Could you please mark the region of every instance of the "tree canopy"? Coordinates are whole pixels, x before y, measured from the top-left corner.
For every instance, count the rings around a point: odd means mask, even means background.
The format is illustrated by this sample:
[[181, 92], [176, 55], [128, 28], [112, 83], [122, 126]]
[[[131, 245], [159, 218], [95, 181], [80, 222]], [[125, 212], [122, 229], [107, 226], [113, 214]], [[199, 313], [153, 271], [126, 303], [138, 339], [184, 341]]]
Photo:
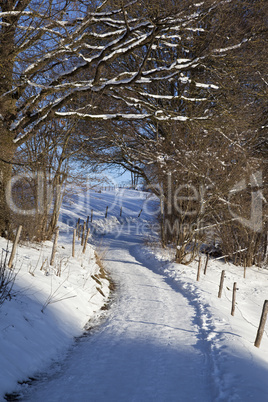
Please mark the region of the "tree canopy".
[[[81, 150], [81, 140], [85, 143], [84, 149], [92, 160], [119, 164], [152, 180], [161, 181], [160, 173], [180, 172], [189, 183], [202, 180], [204, 184], [217, 183], [217, 199], [226, 200], [225, 188], [232, 185], [230, 178], [238, 159], [243, 172], [250, 171], [249, 166], [261, 166], [253, 161], [256, 155], [262, 159], [266, 151], [265, 131], [267, 127], [267, 78], [265, 40], [267, 36], [267, 6], [263, 0], [230, 0], [197, 2], [193, 0], [157, 0], [152, 3], [148, 0], [99, 0], [86, 2], [81, 0], [0, 0], [0, 234], [10, 229], [10, 214], [6, 192], [17, 147], [33, 137], [48, 132], [45, 126], [58, 119], [57, 127], [65, 126], [62, 122], [73, 119], [82, 121], [77, 132], [78, 143], [74, 147]], [[223, 187], [218, 180], [224, 173], [226, 181]]]

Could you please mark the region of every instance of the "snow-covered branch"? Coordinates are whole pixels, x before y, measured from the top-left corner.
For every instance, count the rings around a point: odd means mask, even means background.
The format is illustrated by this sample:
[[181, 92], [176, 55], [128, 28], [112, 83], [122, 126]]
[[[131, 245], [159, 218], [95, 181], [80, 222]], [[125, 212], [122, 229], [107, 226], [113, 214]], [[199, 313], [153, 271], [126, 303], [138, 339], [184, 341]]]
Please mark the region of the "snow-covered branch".
[[[207, 82], [197, 78], [190, 73], [204, 66], [210, 55], [221, 54], [240, 48], [248, 39], [241, 39], [237, 45], [212, 48], [209, 52], [198, 55], [188, 49], [194, 48], [195, 39], [206, 34], [205, 18], [209, 18], [225, 1], [217, 3], [209, 0], [198, 5], [183, 2], [177, 5], [170, 3], [163, 8], [160, 4], [150, 5], [135, 0], [112, 8], [109, 1], [94, 5], [87, 9], [82, 7], [77, 11], [73, 2], [65, 3], [51, 1], [51, 9], [44, 4], [38, 7], [27, 0], [23, 7], [14, 9], [0, 8], [0, 29], [4, 33], [14, 26], [11, 56], [7, 63], [10, 67], [10, 79], [6, 80], [6, 74], [2, 73], [2, 79], [5, 83], [0, 90], [0, 98], [4, 105], [12, 104], [12, 111], [1, 114], [8, 128], [20, 141], [51, 116], [84, 118], [93, 120], [100, 119], [142, 120], [152, 118], [158, 121], [185, 121], [189, 117], [180, 111], [167, 107], [167, 102], [180, 102], [204, 103], [208, 101], [210, 91], [220, 88], [218, 83]], [[101, 113], [92, 113], [89, 101], [83, 106], [88, 109], [88, 113], [80, 113], [76, 102], [88, 96], [95, 97], [98, 93], [117, 100], [119, 110], [115, 113], [105, 109], [105, 104]], [[181, 87], [172, 94], [155, 92], [155, 88], [163, 82], [170, 84], [174, 79]], [[188, 89], [193, 83], [196, 88], [196, 95], [189, 94]], [[166, 102], [165, 110], [158, 105], [162, 100]], [[199, 115], [190, 118], [206, 119], [207, 115]], [[126, 104], [130, 107], [130, 111], [125, 110]]]

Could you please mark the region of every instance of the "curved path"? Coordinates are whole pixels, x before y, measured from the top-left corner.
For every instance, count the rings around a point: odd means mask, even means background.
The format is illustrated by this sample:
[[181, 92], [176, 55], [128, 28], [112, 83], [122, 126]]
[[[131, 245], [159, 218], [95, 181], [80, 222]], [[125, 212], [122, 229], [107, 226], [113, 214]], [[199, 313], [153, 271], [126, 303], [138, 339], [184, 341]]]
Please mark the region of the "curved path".
[[207, 402], [215, 400], [215, 391], [210, 374], [209, 357], [204, 353], [205, 348], [200, 337], [200, 331], [196, 324], [194, 309], [182, 295], [168, 284], [163, 276], [155, 273], [148, 267], [143, 266], [136, 258], [141, 239], [132, 230], [130, 234], [122, 234], [119, 238], [105, 238], [110, 247], [106, 255], [106, 265], [117, 285], [117, 299], [113, 302], [107, 321], [89, 336], [81, 339], [69, 353], [67, 357], [56, 372], [50, 374], [46, 380], [38, 382], [29, 389], [28, 393], [24, 394], [23, 401], [100, 402], [104, 401], [113, 402], [143, 402], [156, 401]]

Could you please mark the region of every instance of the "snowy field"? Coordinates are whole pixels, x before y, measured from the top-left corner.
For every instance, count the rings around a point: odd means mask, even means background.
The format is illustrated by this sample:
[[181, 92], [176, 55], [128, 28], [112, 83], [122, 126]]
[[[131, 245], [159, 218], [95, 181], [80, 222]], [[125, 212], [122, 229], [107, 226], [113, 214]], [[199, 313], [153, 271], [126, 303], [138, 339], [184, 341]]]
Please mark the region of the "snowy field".
[[[144, 401], [201, 401], [251, 401], [266, 402], [268, 398], [268, 322], [259, 350], [254, 343], [264, 300], [268, 299], [268, 269], [247, 268], [245, 279], [243, 269], [214, 259], [209, 260], [207, 274], [202, 274], [205, 260], [202, 256], [202, 270], [200, 281], [196, 281], [198, 261], [186, 266], [172, 263], [172, 252], [160, 250], [155, 240], [154, 219], [158, 206], [155, 200], [146, 193], [132, 190], [118, 189], [114, 191], [91, 192], [74, 197], [62, 207], [59, 244], [54, 268], [49, 265], [52, 243], [36, 244], [20, 244], [15, 265], [18, 272], [14, 289], [14, 297], [0, 308], [0, 400], [4, 400], [6, 392], [14, 394], [10, 400], [31, 401], [95, 401]], [[85, 220], [93, 208], [93, 219], [88, 247], [85, 256], [77, 239], [75, 258], [71, 257], [72, 230], [78, 217]], [[100, 308], [109, 300], [109, 282], [99, 275], [99, 266], [95, 263], [94, 248], [98, 251], [116, 286], [111, 308], [105, 312]], [[238, 287], [235, 312], [231, 317], [231, 300], [234, 281]], [[222, 269], [226, 270], [222, 298], [217, 298]], [[95, 328], [82, 337], [86, 325]], [[5, 239], [0, 239], [2, 250], [7, 248]], [[109, 216], [105, 219], [106, 206]], [[26, 382], [30, 376], [34, 381]]]

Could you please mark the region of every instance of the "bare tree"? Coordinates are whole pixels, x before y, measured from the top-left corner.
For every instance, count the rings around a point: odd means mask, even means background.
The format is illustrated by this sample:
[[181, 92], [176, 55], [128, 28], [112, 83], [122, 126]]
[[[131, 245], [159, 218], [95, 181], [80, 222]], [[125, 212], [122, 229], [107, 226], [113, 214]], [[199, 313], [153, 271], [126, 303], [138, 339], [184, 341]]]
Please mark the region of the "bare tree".
[[[168, 48], [173, 39], [177, 25], [184, 21], [195, 18], [196, 12], [196, 4], [187, 2], [178, 8], [171, 0], [162, 4], [160, 0], [151, 5], [146, 1], [134, 1], [129, 3], [121, 1], [94, 1], [85, 6], [83, 1], [48, 1], [36, 2], [32, 0], [15, 1], [0, 1], [0, 84], [1, 113], [0, 126], [1, 131], [0, 142], [0, 170], [1, 174], [0, 203], [1, 217], [0, 222], [1, 234], [5, 233], [9, 226], [9, 211], [5, 196], [5, 188], [11, 176], [11, 166], [16, 148], [39, 130], [46, 121], [57, 116], [69, 118], [73, 116], [86, 118], [91, 120], [100, 119], [143, 119], [147, 116], [141, 113], [131, 114], [120, 113], [119, 107], [99, 115], [94, 114], [94, 102], [97, 93], [111, 96], [111, 89], [130, 88], [134, 83], [147, 84], [155, 79], [169, 79], [170, 75], [177, 75], [184, 66], [176, 60], [171, 64], [159, 59], [152, 70], [145, 67], [154, 47], [162, 46]], [[67, 108], [68, 103], [80, 98], [81, 94], [87, 94], [88, 102], [85, 109], [78, 108], [71, 110]], [[135, 69], [126, 72], [120, 68], [120, 63], [130, 55], [136, 60]], [[87, 74], [87, 78], [81, 78], [82, 72]]]
[[[248, 116], [258, 102], [258, 110], [262, 109], [261, 90], [255, 91], [256, 81], [251, 76], [257, 50], [262, 45], [265, 33], [265, 4], [260, 1], [235, 0], [226, 2], [164, 1], [92, 1], [86, 7], [82, 1], [55, 0], [36, 2], [32, 0], [12, 1], [0, 1], [0, 212], [0, 234], [5, 234], [10, 228], [9, 208], [5, 191], [11, 176], [11, 169], [17, 147], [30, 138], [46, 132], [43, 128], [54, 119], [82, 119], [90, 125], [90, 133], [84, 130], [85, 148], [90, 149], [90, 158], [98, 160], [100, 153], [107, 163], [118, 163], [143, 177], [163, 194], [163, 222], [171, 222], [179, 261], [185, 261], [186, 245], [198, 245], [197, 222], [204, 218], [209, 224], [213, 216], [204, 217], [200, 193], [198, 201], [192, 200], [193, 187], [213, 188], [206, 202], [206, 211], [217, 210], [216, 220], [225, 221], [225, 217], [217, 214], [222, 205], [228, 205], [228, 193], [236, 181], [234, 174], [239, 171], [238, 180], [261, 164], [254, 163], [253, 147], [264, 155], [263, 131], [265, 114], [253, 113], [260, 126], [255, 130]], [[173, 177], [172, 192], [176, 193], [176, 185], [182, 185], [183, 192], [176, 197], [172, 196], [173, 206], [169, 206], [168, 194], [165, 189], [167, 177]], [[256, 72], [263, 85], [267, 82], [263, 60]], [[244, 81], [241, 66], [247, 56], [251, 67], [247, 72], [248, 82]], [[187, 212], [176, 217], [175, 208]], [[189, 203], [178, 204], [184, 199], [179, 197], [188, 197]], [[179, 222], [174, 233], [173, 223]], [[187, 232], [185, 223], [192, 230]]]
[[[103, 2], [92, 1], [86, 7], [82, 1], [70, 1], [58, 0], [36, 2], [32, 0], [12, 1], [0, 1], [0, 83], [1, 116], [0, 157], [1, 185], [0, 192], [0, 226], [2, 235], [9, 226], [9, 210], [5, 198], [5, 189], [11, 174], [11, 166], [16, 148], [41, 128], [44, 122], [56, 117], [64, 118], [79, 117], [93, 122], [97, 120], [143, 120], [151, 118], [155, 121], [173, 120], [178, 121], [189, 119], [185, 111], [170, 107], [166, 110], [158, 103], [148, 105], [147, 96], [156, 96], [154, 83], [166, 82], [169, 87], [174, 85], [176, 94], [177, 83], [212, 89], [212, 85], [191, 79], [188, 75], [189, 71], [203, 66], [209, 58], [223, 55], [227, 48], [220, 48], [214, 43], [209, 43], [197, 52], [192, 51], [193, 37], [202, 33], [202, 20], [209, 19], [213, 21], [216, 11], [227, 7], [224, 2], [215, 3], [211, 0], [200, 3], [189, 1], [176, 2], [171, 0], [157, 1], [152, 4], [146, 0], [129, 2], [108, 0]], [[226, 34], [221, 45], [229, 44], [228, 50], [241, 46], [247, 38], [242, 35], [237, 39], [232, 36], [228, 43]], [[173, 100], [178, 102], [183, 94], [179, 92]], [[77, 106], [77, 101], [86, 99], [86, 104]], [[229, 10], [233, 2], [229, 2]]]
[[[266, 54], [262, 51], [265, 35], [264, 23], [268, 10], [262, 2], [239, 1], [214, 4], [209, 10], [202, 7], [195, 17], [184, 14], [173, 36], [170, 32], [169, 52], [165, 47], [157, 46], [152, 52], [146, 63], [148, 71], [155, 71], [158, 60], [166, 60], [171, 66], [173, 59], [180, 60], [179, 74], [171, 74], [168, 80], [161, 80], [160, 69], [157, 79], [150, 80], [150, 84], [137, 82], [130, 88], [112, 88], [112, 99], [106, 101], [120, 100], [124, 105], [124, 116], [128, 113], [146, 115], [146, 120], [104, 123], [94, 123], [92, 138], [87, 138], [86, 149], [91, 160], [107, 163], [116, 163], [143, 177], [160, 198], [162, 206], [161, 213], [162, 242], [173, 241], [177, 248], [177, 259], [183, 262], [190, 261], [186, 254], [191, 251], [193, 257], [204, 237], [200, 225], [207, 227], [206, 236], [218, 236], [224, 253], [241, 263], [252, 264], [260, 253], [267, 249], [266, 221], [264, 212], [261, 233], [232, 218], [234, 214], [246, 219], [251, 207], [251, 191], [247, 190], [230, 199], [230, 193], [240, 181], [247, 179], [258, 170], [263, 171], [263, 183], [266, 176], [264, 164], [266, 119]], [[124, 71], [131, 71], [136, 65], [137, 59], [130, 57], [122, 61]], [[266, 196], [263, 191], [263, 202], [267, 206]], [[85, 118], [93, 119], [91, 115], [84, 114]], [[143, 54], [142, 49], [139, 49], [139, 59]], [[237, 253], [240, 248], [245, 251]]]
[[60, 212], [60, 209], [65, 192], [66, 183], [71, 181], [72, 173], [69, 163], [71, 158], [80, 150], [72, 145], [72, 136], [76, 126], [76, 122], [71, 122], [67, 125], [65, 121], [60, 121], [54, 120], [47, 124], [33, 137], [20, 146], [15, 155], [15, 160], [20, 162], [14, 164], [13, 169], [15, 182], [13, 186], [11, 195], [16, 207], [16, 213], [13, 217], [16, 223], [22, 224], [24, 228], [24, 235], [31, 239], [34, 238], [39, 240], [50, 239], [56, 228]]

